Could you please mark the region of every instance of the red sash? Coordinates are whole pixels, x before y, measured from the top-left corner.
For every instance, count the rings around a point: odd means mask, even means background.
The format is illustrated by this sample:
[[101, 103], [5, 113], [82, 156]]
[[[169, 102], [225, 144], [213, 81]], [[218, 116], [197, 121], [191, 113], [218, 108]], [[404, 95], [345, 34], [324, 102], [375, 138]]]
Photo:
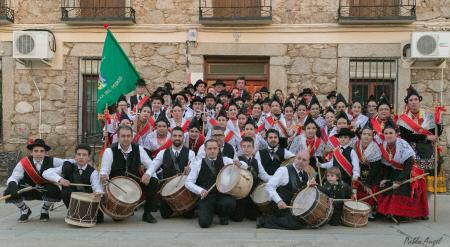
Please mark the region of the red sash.
[[256, 133], [258, 133], [264, 130], [265, 126], [264, 127], [265, 124], [264, 123], [259, 126], [258, 127], [256, 130]]
[[315, 139], [313, 147], [308, 146], [309, 152], [311, 157], [314, 156], [315, 153], [318, 149], [320, 145], [320, 140], [322, 139], [315, 137]]
[[284, 135], [284, 136], [288, 137], [288, 132], [286, 128], [286, 126], [285, 126], [279, 121], [277, 121], [277, 123]]
[[392, 159], [391, 160], [387, 151], [384, 147], [382, 143], [378, 145], [381, 151], [382, 157], [390, 164], [395, 168], [401, 171], [403, 170], [403, 165], [399, 163]]
[[325, 127], [324, 127], [322, 128], [321, 129], [321, 138], [325, 144], [326, 143], [327, 143], [329, 139], [329, 137], [327, 133], [325, 131]]
[[147, 101], [150, 97], [148, 96], [144, 96], [138, 103], [138, 104], [133, 107], [132, 111], [135, 113], [137, 113], [137, 110], [142, 108], [142, 107]]
[[200, 134], [194, 145], [193, 150], [196, 154], [197, 153], [201, 145], [203, 145], [203, 144], [205, 140], [205, 136], [202, 134]]
[[35, 184], [45, 184], [49, 182], [46, 180], [41, 176], [39, 174], [33, 166], [31, 162], [28, 157], [23, 157], [20, 161], [21, 164], [24, 170], [32, 180]]
[[137, 143], [141, 137], [147, 133], [154, 124], [154, 122], [152, 118], [149, 118], [149, 122], [148, 120], [147, 123], [134, 137], [132, 142], [135, 143]]
[[426, 135], [428, 135], [426, 136], [433, 135], [432, 133], [425, 129], [424, 129], [420, 126], [414, 121], [405, 114], [403, 114], [400, 116], [400, 120], [401, 119], [417, 134]]
[[271, 117], [273, 116], [268, 116], [270, 117], [266, 117], [266, 121], [268, 122], [271, 127], [275, 124], [275, 122], [273, 118]]
[[227, 144], [229, 142], [234, 135], [234, 132], [230, 130], [225, 137], [225, 140], [224, 140]]
[[334, 148], [335, 146], [335, 148], [339, 146], [340, 144], [339, 140], [336, 138], [338, 137], [332, 136], [328, 138], [330, 139], [329, 140], [333, 146]]
[[161, 146], [157, 149], [153, 151], [151, 151], [151, 155], [152, 159], [154, 159], [160, 151], [168, 148], [172, 145], [172, 143], [171, 139], [170, 139], [166, 141], [166, 143]]
[[212, 126], [217, 126], [218, 125], [217, 121], [213, 118], [209, 118], [211, 119], [209, 121]]
[[371, 119], [371, 123], [373, 127], [373, 128], [377, 133], [379, 137], [383, 140], [384, 140], [384, 134], [382, 133], [382, 129], [380, 124], [379, 123], [376, 119], [376, 117], [375, 117]]
[[333, 151], [333, 155], [337, 162], [350, 177], [352, 177], [352, 167], [351, 163], [347, 160], [339, 150], [339, 147], [338, 147]]
[[181, 127], [184, 133], [185, 132], [188, 130], [188, 129], [190, 122], [189, 120], [186, 120], [182, 127]]
[[355, 150], [357, 154], [360, 161], [366, 160], [365, 159], [364, 152], [365, 151], [361, 149], [360, 140], [357, 140], [355, 144]]

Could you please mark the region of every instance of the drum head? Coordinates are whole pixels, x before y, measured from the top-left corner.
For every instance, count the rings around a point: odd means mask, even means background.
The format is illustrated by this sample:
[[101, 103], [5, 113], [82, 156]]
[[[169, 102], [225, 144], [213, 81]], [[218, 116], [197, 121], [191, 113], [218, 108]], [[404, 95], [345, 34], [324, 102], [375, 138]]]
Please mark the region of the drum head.
[[295, 216], [298, 216], [302, 215], [306, 212], [311, 209], [316, 201], [318, 194], [318, 192], [316, 188], [314, 188], [308, 187], [297, 194], [293, 202], [292, 214]]
[[351, 201], [348, 201], [344, 202], [344, 205], [349, 208], [355, 210], [362, 211], [366, 211], [370, 210], [370, 206], [367, 204], [363, 202]]
[[221, 170], [217, 178], [217, 188], [219, 192], [224, 193], [228, 192], [234, 188], [234, 187], [238, 182], [240, 178], [240, 170], [242, 169], [234, 165], [228, 165]]
[[[140, 198], [142, 193], [140, 188], [137, 183], [129, 178], [123, 177], [116, 177], [110, 180], [115, 184], [110, 183], [107, 185], [110, 192], [116, 199], [122, 202], [128, 203], [132, 204], [137, 202]], [[116, 184], [117, 186], [113, 185]], [[116, 187], [119, 186], [120, 188]]]
[[174, 178], [165, 184], [161, 191], [161, 196], [168, 196], [173, 194], [183, 188], [187, 177], [186, 175], [182, 175]]
[[266, 183], [264, 183], [257, 186], [251, 195], [252, 200], [256, 203], [259, 204], [267, 202], [269, 202], [271, 199], [269, 195], [265, 189], [266, 187]]

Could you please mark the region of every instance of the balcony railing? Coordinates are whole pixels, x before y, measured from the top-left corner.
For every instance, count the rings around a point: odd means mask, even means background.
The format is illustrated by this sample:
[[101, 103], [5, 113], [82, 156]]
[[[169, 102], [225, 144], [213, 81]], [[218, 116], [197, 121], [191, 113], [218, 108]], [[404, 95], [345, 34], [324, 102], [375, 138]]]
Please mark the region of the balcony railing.
[[226, 25], [233, 24], [237, 25], [260, 24], [270, 24], [272, 21], [272, 0], [199, 0], [199, 20], [201, 24], [222, 25]]
[[135, 10], [133, 9], [131, 0], [61, 0], [62, 21], [63, 21], [69, 24], [101, 24], [105, 23], [112, 24], [135, 24]]
[[344, 24], [389, 23], [410, 23], [416, 21], [416, 0], [340, 0], [338, 12], [338, 19], [339, 23]]
[[5, 24], [14, 23], [14, 11], [10, 6], [10, 1], [4, 0], [0, 0], [0, 24]]

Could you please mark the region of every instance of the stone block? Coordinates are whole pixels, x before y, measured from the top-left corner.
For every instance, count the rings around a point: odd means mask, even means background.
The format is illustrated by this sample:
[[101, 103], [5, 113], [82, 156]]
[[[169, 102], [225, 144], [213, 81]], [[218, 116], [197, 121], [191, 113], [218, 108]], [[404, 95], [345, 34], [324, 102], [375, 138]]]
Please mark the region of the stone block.
[[163, 55], [161, 56], [171, 55], [177, 53], [177, 49], [176, 45], [164, 45], [166, 46], [162, 46], [157, 49], [158, 54]]
[[271, 57], [270, 60], [270, 65], [274, 65], [281, 66], [287, 65], [291, 62], [291, 58], [287, 56], [280, 56], [276, 57]]
[[185, 81], [187, 77], [185, 71], [177, 70], [178, 71], [174, 71], [168, 74], [167, 79], [167, 80], [175, 82], [178, 82]]
[[65, 110], [63, 109], [55, 111], [46, 111], [42, 112], [42, 122], [50, 125], [54, 125], [61, 124], [65, 122]]
[[42, 133], [43, 133], [47, 134], [51, 132], [51, 126], [46, 124], [41, 124], [39, 131]]
[[27, 83], [19, 83], [16, 85], [16, 89], [19, 94], [25, 95], [29, 95], [33, 92], [31, 92], [31, 88], [29, 84]]
[[337, 59], [315, 59], [312, 69], [313, 72], [315, 73], [322, 74], [331, 73], [335, 74], [337, 70]]
[[308, 58], [300, 57], [296, 58], [294, 58], [290, 69], [289, 70], [288, 74], [307, 74], [311, 73], [311, 65]]
[[23, 101], [17, 104], [15, 108], [16, 112], [21, 113], [19, 114], [29, 113], [33, 111], [33, 106], [27, 102]]
[[64, 88], [60, 86], [52, 84], [52, 85], [49, 86], [48, 91], [48, 100], [63, 100], [64, 98]]

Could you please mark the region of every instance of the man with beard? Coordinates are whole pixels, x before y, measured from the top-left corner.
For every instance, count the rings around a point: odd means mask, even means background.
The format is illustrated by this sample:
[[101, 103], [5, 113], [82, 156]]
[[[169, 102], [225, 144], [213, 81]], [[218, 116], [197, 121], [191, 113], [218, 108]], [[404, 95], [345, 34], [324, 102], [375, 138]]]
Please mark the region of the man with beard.
[[[190, 170], [189, 163], [195, 160], [195, 155], [193, 151], [183, 146], [183, 130], [179, 127], [175, 127], [172, 131], [171, 139], [172, 145], [168, 148], [158, 153], [157, 157], [152, 161], [151, 165], [144, 176], [152, 177], [159, 168], [162, 168], [162, 178], [164, 179], [169, 178], [178, 174], [188, 174]], [[173, 211], [165, 201], [161, 199], [160, 206], [160, 213], [163, 218], [168, 218], [173, 215]], [[193, 216], [193, 212], [189, 212], [184, 214], [187, 216]], [[152, 200], [156, 200], [156, 198], [152, 198]]]

